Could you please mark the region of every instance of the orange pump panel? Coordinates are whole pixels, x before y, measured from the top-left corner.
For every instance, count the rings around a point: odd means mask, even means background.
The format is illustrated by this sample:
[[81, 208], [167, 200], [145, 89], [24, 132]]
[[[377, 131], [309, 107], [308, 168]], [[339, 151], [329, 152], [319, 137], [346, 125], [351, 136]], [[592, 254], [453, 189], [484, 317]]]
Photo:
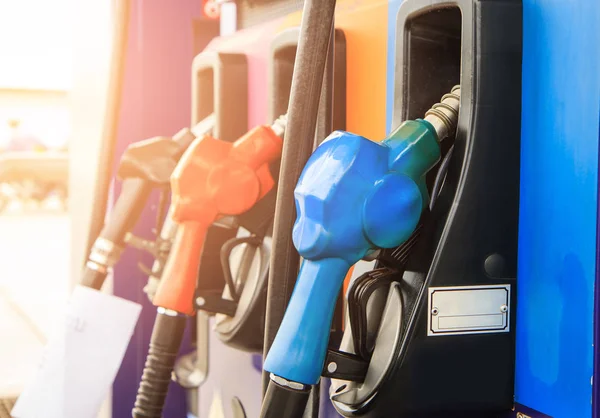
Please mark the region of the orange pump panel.
[[221, 216], [242, 214], [248, 210], [274, 187], [274, 182], [267, 165], [282, 154], [282, 140], [267, 126], [261, 126], [254, 129], [233, 143], [223, 141], [207, 136], [195, 140], [182, 157], [171, 177], [172, 197], [172, 216], [174, 221], [180, 225], [170, 256], [164, 269], [161, 281], [154, 300], [154, 305], [189, 315], [194, 313], [193, 299], [202, 249], [207, 229]]

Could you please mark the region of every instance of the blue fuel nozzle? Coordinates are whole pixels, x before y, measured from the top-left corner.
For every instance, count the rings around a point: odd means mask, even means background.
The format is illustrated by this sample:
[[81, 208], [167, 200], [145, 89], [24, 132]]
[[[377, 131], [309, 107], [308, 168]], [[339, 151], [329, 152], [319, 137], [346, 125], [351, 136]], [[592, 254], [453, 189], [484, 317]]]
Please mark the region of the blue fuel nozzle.
[[[331, 134], [316, 150], [307, 162], [295, 190], [297, 217], [293, 230], [293, 241], [300, 255], [304, 258], [293, 293], [282, 322], [264, 365], [266, 371], [291, 381], [311, 385], [318, 382], [326, 355], [332, 317], [338, 294], [349, 268], [373, 249], [397, 247], [411, 236], [429, 199], [425, 183], [425, 175], [440, 159], [439, 141], [453, 128], [446, 123], [438, 123], [440, 118], [428, 112], [425, 120], [406, 121], [384, 141], [378, 143], [350, 133], [338, 131]], [[457, 109], [452, 115], [455, 122], [458, 111], [458, 95], [452, 95]]]

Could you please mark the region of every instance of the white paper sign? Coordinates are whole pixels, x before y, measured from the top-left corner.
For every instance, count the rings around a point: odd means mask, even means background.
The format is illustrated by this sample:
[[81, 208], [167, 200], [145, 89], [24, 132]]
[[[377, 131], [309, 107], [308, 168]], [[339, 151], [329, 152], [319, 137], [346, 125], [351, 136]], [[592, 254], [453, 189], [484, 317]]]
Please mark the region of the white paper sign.
[[96, 418], [102, 403], [109, 391], [122, 361], [141, 311], [141, 305], [85, 287], [77, 286], [71, 298], [64, 323], [50, 339], [45, 349], [43, 358], [36, 376], [25, 388], [13, 409], [12, 414], [14, 418]]

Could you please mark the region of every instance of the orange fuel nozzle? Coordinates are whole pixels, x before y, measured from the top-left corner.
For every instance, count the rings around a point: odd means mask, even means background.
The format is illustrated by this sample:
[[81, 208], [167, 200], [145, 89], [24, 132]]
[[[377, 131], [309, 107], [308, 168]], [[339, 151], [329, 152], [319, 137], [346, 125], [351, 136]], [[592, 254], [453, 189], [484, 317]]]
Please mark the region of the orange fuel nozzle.
[[222, 141], [209, 136], [196, 139], [183, 155], [171, 177], [172, 197], [172, 216], [174, 221], [180, 225], [172, 249], [171, 254], [165, 266], [160, 284], [153, 302], [156, 306], [190, 315], [195, 312], [193, 301], [202, 249], [207, 230], [212, 223], [223, 216], [240, 215], [248, 210], [274, 187], [275, 183], [269, 169], [269, 163], [281, 156], [282, 138], [287, 118], [283, 115], [270, 126], [258, 126], [233, 143]]

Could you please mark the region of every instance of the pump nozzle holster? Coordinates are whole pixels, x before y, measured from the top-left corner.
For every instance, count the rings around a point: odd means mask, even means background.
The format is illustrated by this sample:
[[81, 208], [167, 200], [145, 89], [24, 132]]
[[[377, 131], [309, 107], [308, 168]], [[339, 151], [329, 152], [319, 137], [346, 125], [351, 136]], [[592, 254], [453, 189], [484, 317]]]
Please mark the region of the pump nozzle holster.
[[424, 176], [440, 159], [440, 150], [436, 131], [429, 122], [422, 120], [404, 122], [389, 138], [378, 144], [363, 137], [345, 132], [334, 132], [320, 145], [307, 162], [295, 190], [297, 217], [293, 231], [293, 242], [304, 260], [291, 299], [276, 337], [266, 359], [265, 370], [291, 381], [307, 384], [316, 384], [321, 374], [328, 344], [331, 320], [339, 291], [349, 268], [371, 251], [378, 248], [391, 248], [399, 245], [409, 238], [416, 226], [428, 200]]

